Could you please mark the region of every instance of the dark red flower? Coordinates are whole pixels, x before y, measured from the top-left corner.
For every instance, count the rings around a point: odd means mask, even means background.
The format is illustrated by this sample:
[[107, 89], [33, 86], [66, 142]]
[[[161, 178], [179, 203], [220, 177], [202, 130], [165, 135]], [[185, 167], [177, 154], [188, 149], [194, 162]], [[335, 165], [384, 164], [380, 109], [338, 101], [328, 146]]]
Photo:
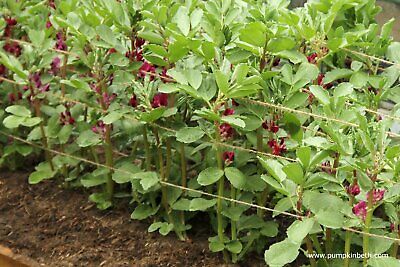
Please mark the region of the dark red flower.
[[239, 102], [238, 104], [234, 99], [231, 99], [232, 105], [233, 106], [239, 106]]
[[281, 138], [279, 144], [276, 139], [271, 139], [273, 140], [268, 141], [268, 145], [272, 150], [272, 154], [276, 155], [280, 155], [285, 152], [286, 152], [286, 146], [283, 138]]
[[71, 111], [65, 111], [60, 114], [60, 123], [63, 125], [73, 125], [75, 123], [75, 119], [72, 116], [70, 112]]
[[226, 108], [223, 113], [224, 117], [225, 116], [233, 115], [235, 112], [235, 110], [230, 108]]
[[365, 201], [361, 201], [353, 207], [352, 210], [355, 215], [362, 218], [364, 220], [365, 220], [367, 213], [367, 203]]
[[111, 94], [106, 93], [108, 92], [103, 92], [102, 97], [103, 103], [107, 106], [105, 107], [109, 107], [112, 101], [116, 98], [117, 94], [113, 93]]
[[280, 58], [275, 58], [273, 62], [272, 66], [276, 67], [277, 66], [280, 64]]
[[46, 29], [48, 29], [52, 27], [52, 23], [48, 20], [47, 19], [46, 25]]
[[9, 93], [8, 96], [8, 100], [10, 103], [14, 103], [16, 101], [16, 97], [14, 93]]
[[108, 50], [108, 54], [118, 53], [117, 52], [117, 50], [115, 48], [111, 48]]
[[41, 88], [42, 86], [42, 84], [40, 74], [41, 73], [37, 72], [32, 75], [30, 75], [30, 80], [35, 84], [36, 88]]
[[137, 98], [135, 94], [133, 94], [129, 101], [129, 104], [130, 106], [135, 108], [136, 106], [137, 108], [138, 102]]
[[324, 84], [323, 81], [323, 80], [325, 77], [326, 76], [322, 73], [320, 73], [317, 78], [317, 84], [321, 86], [325, 89], [329, 89], [332, 88], [333, 84], [331, 83]]
[[61, 31], [56, 34], [56, 43], [55, 47], [56, 49], [65, 51], [67, 50], [67, 46], [64, 39], [64, 35]]
[[92, 131], [95, 133], [100, 134], [104, 137], [103, 138], [105, 137], [106, 129], [106, 124], [101, 120], [100, 120], [92, 127]]
[[168, 106], [168, 94], [164, 93], [157, 93], [153, 98], [151, 105], [153, 108], [157, 108], [163, 106], [165, 107]]
[[0, 64], [0, 76], [3, 76], [6, 72], [7, 68], [2, 64]]
[[[373, 203], [375, 204], [383, 199], [385, 191], [385, 189], [373, 189]], [[368, 192], [367, 195], [367, 200], [369, 197], [369, 193], [371, 192]]]
[[353, 195], [351, 196], [356, 196], [360, 194], [361, 191], [359, 186], [356, 181], [351, 185], [347, 187], [347, 190], [348, 194]]
[[315, 64], [317, 62], [316, 60], [318, 56], [317, 53], [312, 53], [311, 55], [307, 56], [307, 59], [309, 63]]
[[49, 3], [48, 3], [51, 8], [56, 9], [55, 1], [53, 0], [49, 0]]
[[18, 57], [20, 56], [22, 52], [22, 47], [16, 42], [12, 41], [7, 41], [3, 47], [4, 50], [9, 53], [15, 55], [13, 56]]
[[233, 151], [225, 151], [223, 154], [223, 159], [226, 165], [230, 165], [234, 160], [235, 154]]
[[278, 132], [280, 128], [279, 129], [279, 125], [276, 124], [275, 121], [272, 120], [268, 122], [266, 121], [262, 123], [262, 127], [266, 130], [270, 131], [271, 132], [276, 133]]
[[58, 73], [60, 69], [61, 59], [59, 57], [55, 57], [52, 62], [51, 64], [51, 68], [50, 73], [54, 75], [58, 75], [56, 74]]
[[167, 76], [167, 70], [168, 72], [167, 68], [164, 67], [162, 70], [162, 71], [160, 75], [161, 80], [165, 83], [171, 83], [172, 81], [172, 76], [171, 78], [168, 74]]
[[234, 134], [234, 130], [231, 126], [231, 125], [227, 123], [224, 123], [219, 126], [219, 131], [222, 139], [224, 139], [224, 140], [232, 138]]
[[7, 17], [9, 18], [5, 18], [5, 19], [7, 26], [13, 26], [17, 25], [17, 20], [13, 18]]
[[142, 66], [140, 67], [138, 75], [141, 78], [145, 78], [148, 73], [150, 76], [150, 81], [152, 81], [154, 80], [154, 76], [156, 69], [153, 65], [147, 62], [144, 62]]
[[135, 47], [136, 49], [140, 48], [145, 44], [145, 40], [141, 38], [136, 38], [135, 41]]
[[321, 164], [321, 166], [322, 170], [327, 173], [330, 174], [336, 174], [336, 170], [332, 167], [330, 162], [328, 161], [327, 161]]
[[40, 92], [44, 93], [45, 92], [49, 91], [50, 89], [50, 84], [48, 84], [50, 83], [46, 84], [41, 87], [40, 88]]

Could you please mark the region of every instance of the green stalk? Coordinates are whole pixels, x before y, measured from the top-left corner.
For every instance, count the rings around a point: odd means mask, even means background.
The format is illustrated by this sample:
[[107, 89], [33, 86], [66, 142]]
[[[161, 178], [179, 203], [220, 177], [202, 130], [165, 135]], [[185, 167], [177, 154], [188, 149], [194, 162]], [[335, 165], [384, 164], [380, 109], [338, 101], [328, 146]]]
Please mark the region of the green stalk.
[[[314, 250], [313, 252], [313, 247], [312, 242], [308, 234], [305, 238], [306, 244], [307, 252], [309, 255], [313, 254]], [[313, 267], [317, 267], [316, 262], [314, 258], [310, 258], [310, 266]]]
[[106, 125], [105, 132], [105, 143], [104, 148], [105, 150], [106, 164], [110, 169], [107, 175], [106, 191], [109, 198], [111, 201], [114, 191], [114, 181], [112, 180], [113, 166], [113, 152], [111, 138], [111, 125]]
[[[236, 222], [232, 220], [231, 221], [231, 240], [237, 240], [237, 231]], [[232, 184], [231, 186], [231, 197], [232, 199], [236, 199], [236, 190]], [[235, 253], [232, 253], [232, 262], [235, 263], [237, 262], [237, 257], [239, 256]], [[233, 201], [231, 204], [231, 207], [235, 207], [235, 203]]]
[[[181, 165], [181, 186], [186, 187], [187, 187], [187, 164], [185, 154], [185, 147], [184, 143], [180, 143], [180, 147]], [[180, 214], [181, 222], [182, 225], [185, 226], [185, 214], [183, 210]], [[186, 240], [187, 238], [186, 233], [184, 230], [183, 234], [185, 238]], [[185, 191], [183, 191], [183, 194], [185, 194]]]
[[[218, 182], [217, 187], [218, 194], [219, 198], [217, 199], [217, 229], [218, 235], [220, 242], [224, 243], [224, 229], [223, 225], [222, 208], [222, 200], [220, 197], [224, 197], [224, 176], [222, 176]], [[219, 145], [216, 146], [216, 151], [217, 165], [219, 169], [224, 170], [224, 164], [222, 158], [222, 154], [223, 154]], [[215, 121], [215, 138], [217, 143], [221, 143], [221, 138], [219, 130], [219, 123]], [[223, 250], [223, 253], [224, 261], [228, 263], [229, 262], [229, 258], [228, 254], [226, 250]]]
[[[47, 140], [47, 138], [45, 132], [43, 120], [42, 120], [39, 125], [42, 138], [42, 144], [45, 149], [45, 152], [44, 150], [46, 160], [49, 164], [52, 171], [54, 171], [54, 166], [52, 162], [52, 156], [50, 152], [49, 151], [49, 146]], [[36, 117], [42, 118], [41, 117], [40, 103], [38, 99], [36, 99], [34, 90], [32, 86], [33, 85], [30, 85], [30, 89], [32, 97], [34, 98], [33, 103]]]
[[371, 221], [372, 223], [373, 209], [373, 189], [369, 191], [368, 198], [367, 213], [365, 221], [365, 226], [363, 230], [363, 232], [368, 233], [363, 235], [363, 251], [364, 255], [363, 260], [363, 266], [367, 266], [367, 262], [368, 260], [367, 256], [369, 252], [369, 236], [367, 235], [370, 231]]
[[[396, 240], [393, 244], [392, 253], [391, 253], [392, 255], [391, 256], [395, 258], [398, 258], [398, 254], [399, 242], [397, 241]], [[400, 240], [400, 231], [398, 229], [399, 227], [397, 223], [396, 222], [395, 227], [397, 234], [397, 238], [399, 238]]]
[[[152, 167], [151, 166], [152, 158], [149, 141], [148, 140], [147, 126], [145, 124], [143, 127], [143, 134], [142, 132], [143, 138], [143, 144], [145, 152], [145, 161], [146, 171], [151, 171]], [[155, 194], [154, 192], [150, 192], [150, 201], [153, 208], [157, 207]]]
[[[167, 182], [166, 169], [164, 165], [164, 161], [163, 156], [158, 130], [156, 127], [153, 127], [153, 132], [155, 136], [156, 141], [158, 158], [159, 164], [159, 168], [161, 179], [161, 181]], [[173, 218], [172, 218], [168, 202], [168, 193], [167, 188], [162, 182], [161, 185], [161, 189], [162, 195], [161, 200], [167, 216], [168, 223], [173, 224]], [[185, 240], [181, 232], [179, 232], [174, 226], [174, 230], [180, 240]]]
[[168, 138], [166, 140], [166, 161], [165, 174], [166, 180], [168, 180], [170, 176], [171, 165], [172, 161], [172, 155], [171, 140], [172, 139]]
[[[349, 267], [350, 260], [348, 256], [347, 258], [347, 255], [350, 254], [351, 246], [351, 241], [352, 233], [350, 231], [346, 230], [345, 239], [345, 250], [344, 252], [346, 256], [344, 259], [344, 267]], [[353, 206], [354, 199], [354, 195], [353, 197], [352, 195], [349, 201], [350, 206]]]

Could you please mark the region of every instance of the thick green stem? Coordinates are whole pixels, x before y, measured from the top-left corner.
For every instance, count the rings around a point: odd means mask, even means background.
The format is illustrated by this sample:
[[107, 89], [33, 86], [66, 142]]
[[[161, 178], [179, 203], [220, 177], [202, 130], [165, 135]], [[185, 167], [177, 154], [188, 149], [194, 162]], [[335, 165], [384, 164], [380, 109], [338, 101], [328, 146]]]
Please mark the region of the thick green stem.
[[[237, 240], [237, 229], [236, 222], [232, 220], [231, 221], [231, 240]], [[231, 186], [231, 197], [232, 199], [236, 199], [236, 190], [232, 184]], [[237, 259], [238, 255], [234, 253], [232, 253], [232, 262], [235, 263], [237, 262]], [[235, 204], [233, 201], [231, 204], [231, 207], [235, 208]]]
[[[185, 154], [185, 147], [184, 143], [180, 143], [179, 145], [180, 149], [181, 169], [181, 186], [186, 187], [187, 185], [187, 164]], [[183, 210], [180, 214], [181, 223], [184, 227], [186, 223], [185, 220], [185, 214]], [[184, 235], [187, 240], [186, 232], [183, 232]], [[185, 194], [185, 191], [182, 193]]]
[[105, 145], [104, 145], [106, 161], [106, 166], [110, 168], [110, 169], [107, 175], [106, 191], [109, 198], [111, 201], [114, 191], [114, 181], [112, 180], [113, 166], [113, 152], [111, 138], [111, 125], [106, 125], [105, 128]]
[[326, 228], [325, 232], [326, 236], [325, 235], [326, 239], [325, 248], [326, 254], [330, 254], [332, 251], [332, 229], [330, 228]]
[[[313, 248], [312, 242], [309, 236], [306, 236], [305, 240], [306, 242], [307, 253], [310, 255], [314, 253]], [[315, 267], [317, 266], [316, 263], [315, 259], [310, 257], [310, 265], [311, 267]]]
[[365, 220], [365, 226], [363, 232], [367, 233], [363, 235], [363, 251], [364, 255], [363, 260], [363, 266], [367, 266], [368, 256], [367, 258], [369, 251], [369, 236], [368, 234], [370, 231], [370, 226], [372, 221], [373, 211], [373, 189], [369, 191], [368, 195], [367, 214]]
[[[51, 153], [50, 153], [46, 135], [45, 132], [43, 120], [42, 120], [39, 125], [42, 138], [42, 144], [45, 149], [45, 152], [44, 150], [46, 160], [49, 164], [52, 171], [54, 171], [54, 165], [53, 165]], [[30, 90], [33, 98], [34, 98], [33, 103], [36, 117], [42, 118], [41, 117], [40, 103], [39, 100], [35, 98], [35, 93], [33, 88], [31, 84], [30, 86]]]
[[[350, 253], [351, 247], [351, 240], [352, 234], [350, 231], [346, 230], [345, 239], [345, 249], [344, 251], [345, 255], [344, 262], [343, 266], [345, 267], [349, 267], [350, 259], [351, 258], [347, 257]], [[352, 206], [353, 206], [354, 198], [355, 197], [351, 196], [349, 201], [349, 205]]]
[[[393, 244], [392, 253], [391, 253], [392, 255], [391, 256], [395, 258], [398, 258], [398, 251], [399, 245], [399, 241], [395, 241]], [[397, 234], [397, 238], [399, 238], [400, 240], [400, 235], [399, 226], [396, 222], [395, 227]]]
[[166, 140], [166, 161], [165, 174], [166, 180], [168, 180], [170, 176], [171, 167], [172, 161], [172, 153], [171, 140], [172, 139], [168, 138]]
[[[224, 234], [223, 219], [222, 210], [223, 208], [222, 203], [222, 199], [218, 197], [217, 202], [217, 229], [218, 235], [220, 242], [224, 243]], [[222, 158], [222, 152], [221, 148], [218, 144], [216, 147], [216, 151], [217, 165], [219, 169], [224, 170], [224, 164]], [[224, 176], [222, 176], [218, 182], [217, 186], [218, 190], [218, 196], [223, 198], [224, 194]], [[217, 143], [221, 143], [221, 138], [219, 130], [219, 124], [217, 121], [215, 124], [215, 138]], [[229, 257], [226, 250], [223, 250], [223, 254], [225, 262], [229, 262]]]
[[145, 161], [146, 169], [147, 171], [151, 171], [151, 167], [152, 159], [151, 154], [150, 147], [148, 139], [147, 129], [145, 125], [143, 128], [143, 141], [145, 153]]

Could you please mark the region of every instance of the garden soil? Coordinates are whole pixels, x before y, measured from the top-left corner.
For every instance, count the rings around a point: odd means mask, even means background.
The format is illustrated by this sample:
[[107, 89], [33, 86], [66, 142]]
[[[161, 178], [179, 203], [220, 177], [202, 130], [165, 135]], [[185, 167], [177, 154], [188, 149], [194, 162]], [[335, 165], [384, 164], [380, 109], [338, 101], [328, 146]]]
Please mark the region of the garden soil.
[[6, 173], [0, 174], [0, 244], [12, 249], [14, 253], [31, 258], [43, 266], [57, 267], [78, 266], [108, 266], [112, 267], [125, 266], [222, 266], [222, 259], [216, 254], [209, 252], [207, 238], [212, 230], [200, 225], [190, 233], [191, 242], [179, 242], [174, 235], [163, 237], [157, 233], [148, 233], [147, 228], [150, 222], [142, 222], [130, 220], [130, 211], [125, 209], [126, 203], [109, 211], [100, 211], [88, 201], [88, 193], [75, 189], [60, 189], [54, 181], [47, 181], [36, 186], [27, 184], [27, 173]]

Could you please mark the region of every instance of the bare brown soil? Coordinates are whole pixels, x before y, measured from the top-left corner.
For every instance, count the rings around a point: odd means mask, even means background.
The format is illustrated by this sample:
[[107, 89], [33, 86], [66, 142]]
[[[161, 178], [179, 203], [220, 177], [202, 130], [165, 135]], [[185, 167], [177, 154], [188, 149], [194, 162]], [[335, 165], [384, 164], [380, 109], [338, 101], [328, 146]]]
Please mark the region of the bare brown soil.
[[172, 235], [165, 237], [147, 232], [148, 222], [142, 222], [130, 220], [130, 211], [126, 209], [126, 203], [109, 211], [103, 212], [96, 209], [87, 199], [87, 194], [77, 189], [60, 189], [54, 181], [48, 181], [36, 186], [28, 185], [26, 173], [1, 173], [0, 178], [0, 244], [10, 248], [17, 254], [34, 259], [42, 266], [61, 267], [74, 266], [108, 266], [112, 267], [125, 266], [222, 266], [223, 262], [219, 255], [209, 252], [207, 237], [211, 231], [205, 227], [196, 227], [190, 234], [191, 242], [180, 242]]

